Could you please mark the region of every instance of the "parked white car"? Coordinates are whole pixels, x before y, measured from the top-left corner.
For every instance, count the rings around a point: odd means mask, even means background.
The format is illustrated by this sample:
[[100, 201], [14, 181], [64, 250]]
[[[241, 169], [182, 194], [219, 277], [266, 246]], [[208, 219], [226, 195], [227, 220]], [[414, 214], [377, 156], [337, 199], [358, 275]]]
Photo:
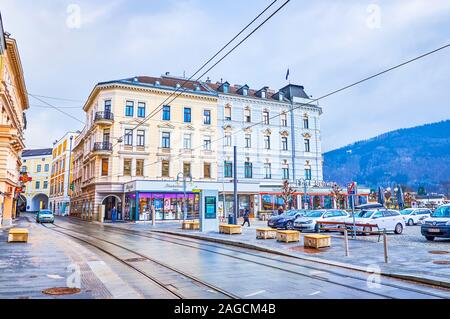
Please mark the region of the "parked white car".
[[[346, 211], [342, 210], [318, 210], [316, 211], [312, 211], [302, 217], [297, 218], [294, 223], [294, 228], [298, 230], [305, 231], [314, 231], [319, 232], [319, 226], [317, 223], [318, 221], [333, 222], [342, 222], [350, 216]], [[328, 225], [325, 227], [331, 228], [334, 226], [332, 225]]]
[[431, 212], [432, 214], [431, 210], [422, 208], [418, 208], [414, 209], [415, 208], [412, 208], [408, 209], [401, 210], [400, 213], [408, 226], [413, 226], [418, 224], [422, 224], [424, 219], [430, 218]]
[[[376, 227], [368, 226], [356, 226], [356, 232], [367, 231], [385, 230], [388, 232], [394, 232], [397, 234], [401, 234], [406, 226], [405, 222], [402, 216], [398, 211], [390, 210], [382, 209], [384, 210], [363, 210], [355, 214], [355, 218], [356, 224], [376, 225]], [[351, 217], [345, 220], [346, 223], [351, 224], [353, 223], [353, 218]], [[347, 226], [348, 231], [354, 231], [353, 226]]]

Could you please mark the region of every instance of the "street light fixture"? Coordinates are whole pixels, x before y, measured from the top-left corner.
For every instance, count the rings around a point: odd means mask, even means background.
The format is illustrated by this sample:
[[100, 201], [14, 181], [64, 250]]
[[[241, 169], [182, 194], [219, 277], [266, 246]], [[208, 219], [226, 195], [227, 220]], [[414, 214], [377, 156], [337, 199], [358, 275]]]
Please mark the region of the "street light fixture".
[[192, 178], [189, 174], [189, 176], [186, 176], [184, 173], [180, 172], [177, 176], [177, 182], [183, 182], [183, 190], [184, 194], [183, 209], [183, 220], [184, 222], [187, 218], [187, 209], [186, 190], [186, 186], [187, 182], [192, 182]]

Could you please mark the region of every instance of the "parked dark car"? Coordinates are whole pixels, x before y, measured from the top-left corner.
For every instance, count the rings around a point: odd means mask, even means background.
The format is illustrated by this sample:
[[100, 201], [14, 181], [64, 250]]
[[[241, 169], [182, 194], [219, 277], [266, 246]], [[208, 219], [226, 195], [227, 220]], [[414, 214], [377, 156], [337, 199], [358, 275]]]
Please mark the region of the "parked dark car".
[[306, 210], [290, 210], [283, 213], [283, 214], [271, 217], [268, 222], [268, 226], [272, 228], [281, 229], [285, 229], [292, 230], [294, 227], [294, 221], [299, 217], [305, 216], [306, 215], [308, 211]]
[[450, 238], [450, 205], [443, 205], [438, 208], [431, 214], [430, 218], [425, 219], [421, 227], [421, 233], [427, 240], [432, 241], [436, 238]]

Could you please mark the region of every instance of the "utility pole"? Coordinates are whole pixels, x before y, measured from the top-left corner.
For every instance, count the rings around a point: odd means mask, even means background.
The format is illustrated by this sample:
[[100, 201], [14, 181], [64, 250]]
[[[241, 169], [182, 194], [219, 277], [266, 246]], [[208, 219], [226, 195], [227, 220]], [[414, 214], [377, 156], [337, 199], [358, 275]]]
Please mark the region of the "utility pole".
[[187, 180], [192, 181], [192, 177], [190, 176], [185, 176], [185, 174], [180, 172], [177, 176], [177, 180], [179, 183], [182, 179], [183, 185], [184, 200], [183, 203], [183, 220], [184, 222], [187, 218]]
[[233, 195], [234, 197], [234, 221], [233, 221], [236, 226], [238, 223], [238, 201], [237, 184], [238, 180], [237, 179], [237, 146], [234, 146], [234, 152], [233, 171], [234, 190], [233, 189], [234, 193]]

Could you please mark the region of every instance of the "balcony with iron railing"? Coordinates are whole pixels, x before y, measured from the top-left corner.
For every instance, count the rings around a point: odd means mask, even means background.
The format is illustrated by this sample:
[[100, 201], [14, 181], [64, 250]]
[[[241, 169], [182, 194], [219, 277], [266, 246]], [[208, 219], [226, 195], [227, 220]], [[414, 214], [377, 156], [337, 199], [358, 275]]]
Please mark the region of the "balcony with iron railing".
[[108, 112], [99, 111], [101, 112], [96, 112], [94, 120], [95, 124], [100, 125], [112, 125], [114, 121], [114, 114], [111, 112], [106, 111]]
[[107, 155], [111, 154], [113, 150], [113, 146], [112, 143], [108, 142], [98, 142], [94, 144], [92, 152], [95, 154], [93, 155]]

